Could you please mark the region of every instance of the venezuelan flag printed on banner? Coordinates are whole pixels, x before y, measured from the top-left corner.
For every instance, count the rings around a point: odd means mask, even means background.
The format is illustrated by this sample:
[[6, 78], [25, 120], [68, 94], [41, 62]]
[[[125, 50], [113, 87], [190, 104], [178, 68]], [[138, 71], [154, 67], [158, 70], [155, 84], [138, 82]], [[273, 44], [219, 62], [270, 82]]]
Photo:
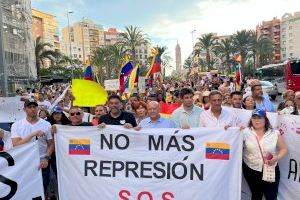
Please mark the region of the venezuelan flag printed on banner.
[[130, 75], [129, 78], [129, 85], [128, 89], [132, 90], [133, 89], [134, 89], [136, 84], [138, 83], [139, 73], [139, 67], [137, 63], [137, 66], [132, 70]]
[[230, 144], [224, 143], [220, 143], [215, 142], [211, 143], [206, 143], [206, 159], [210, 159], [225, 160], [229, 160], [230, 150]]
[[104, 88], [99, 84], [93, 81], [77, 79], [73, 79], [72, 82], [72, 93], [75, 98], [73, 102], [73, 106], [86, 107], [94, 107], [97, 105], [106, 103], [108, 95]]
[[181, 106], [181, 104], [174, 104], [160, 103], [160, 115], [163, 117], [167, 118], [171, 118], [171, 116], [174, 110], [175, 110]]
[[122, 94], [125, 90], [125, 89], [129, 87], [129, 77], [131, 73], [132, 69], [133, 71], [133, 66], [131, 62], [130, 61], [128, 56], [126, 56], [124, 60], [124, 62], [121, 67], [120, 72], [119, 78], [120, 84], [120, 90]]
[[90, 140], [88, 139], [70, 139], [69, 142], [69, 154], [72, 155], [90, 155]]

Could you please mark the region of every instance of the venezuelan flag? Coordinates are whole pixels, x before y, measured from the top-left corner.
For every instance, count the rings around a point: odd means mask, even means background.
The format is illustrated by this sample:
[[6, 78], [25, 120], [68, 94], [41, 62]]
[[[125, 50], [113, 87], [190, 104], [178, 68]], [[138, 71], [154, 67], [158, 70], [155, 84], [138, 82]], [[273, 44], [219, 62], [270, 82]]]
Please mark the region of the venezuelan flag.
[[138, 75], [139, 71], [139, 67], [137, 63], [137, 66], [132, 70], [130, 75], [129, 78], [129, 87], [127, 87], [131, 90], [135, 88], [135, 84], [139, 83], [138, 82], [139, 73]]
[[125, 83], [128, 89], [127, 83], [128, 85], [129, 83], [129, 76], [132, 70], [133, 70], [133, 66], [131, 62], [130, 61], [128, 56], [127, 55], [124, 59], [124, 62], [121, 67], [120, 72], [119, 78], [120, 84], [120, 89], [121, 93], [123, 93], [126, 87], [125, 88]]
[[206, 143], [206, 159], [210, 159], [225, 160], [229, 160], [230, 150], [230, 144], [224, 143], [218, 143], [214, 142], [216, 143]]
[[150, 78], [148, 77], [156, 73], [161, 73], [161, 60], [158, 49], [156, 49], [153, 53], [153, 57], [150, 69], [149, 70], [146, 75], [146, 79]]
[[93, 82], [93, 76], [92, 67], [91, 66], [87, 66], [84, 73], [84, 80], [92, 80]]
[[90, 140], [88, 139], [70, 139], [69, 142], [69, 154], [72, 155], [90, 155]]
[[167, 118], [171, 118], [171, 116], [174, 110], [175, 110], [181, 106], [180, 104], [174, 104], [160, 103], [160, 115], [163, 117]]

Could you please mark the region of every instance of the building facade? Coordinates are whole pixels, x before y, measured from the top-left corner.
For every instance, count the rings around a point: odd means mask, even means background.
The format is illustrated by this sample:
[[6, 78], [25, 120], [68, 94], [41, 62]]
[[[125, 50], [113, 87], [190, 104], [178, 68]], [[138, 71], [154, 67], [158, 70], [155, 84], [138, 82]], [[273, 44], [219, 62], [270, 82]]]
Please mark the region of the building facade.
[[[84, 62], [92, 55], [94, 50], [99, 47], [105, 45], [104, 38], [104, 30], [102, 26], [94, 23], [94, 22], [88, 19], [84, 19], [81, 21], [77, 22], [73, 24], [73, 26], [63, 28], [62, 34], [63, 46], [64, 46], [63, 50], [64, 54], [80, 60]], [[73, 52], [74, 47], [76, 51]], [[71, 48], [71, 53], [70, 51]]]
[[294, 15], [289, 13], [284, 14], [281, 19], [281, 40], [282, 50], [281, 55], [283, 60], [285, 60], [289, 58], [296, 58], [300, 59], [300, 12], [295, 12]]
[[176, 71], [181, 71], [182, 66], [181, 59], [181, 48], [177, 40], [177, 44], [175, 48], [175, 59], [176, 67]]
[[272, 41], [273, 49], [272, 63], [279, 63], [282, 61], [281, 54], [281, 41], [280, 37], [281, 33], [280, 24], [280, 19], [277, 19], [275, 16], [272, 20], [268, 21], [264, 21], [259, 25], [256, 26], [257, 39], [261, 38], [262, 37], [270, 37]]
[[59, 33], [57, 23], [55, 18], [56, 17], [52, 15], [35, 9], [32, 9], [32, 28], [34, 40], [35, 42], [38, 37], [41, 37], [42, 42], [51, 44], [52, 48], [56, 51], [59, 51], [61, 47], [60, 44], [59, 37]]
[[114, 28], [108, 28], [108, 30], [106, 31], [104, 31], [104, 38], [105, 44], [106, 46], [111, 45], [112, 45], [116, 44], [121, 36], [121, 33], [116, 30], [118, 29]]
[[32, 32], [32, 25], [31, 4], [31, 0], [17, 0], [13, 1], [9, 0], [1, 0], [0, 3], [0, 88], [2, 95], [7, 96], [13, 95], [16, 89], [20, 87], [23, 89], [30, 86], [31, 81], [35, 81], [37, 76], [36, 71], [34, 51], [34, 42]]

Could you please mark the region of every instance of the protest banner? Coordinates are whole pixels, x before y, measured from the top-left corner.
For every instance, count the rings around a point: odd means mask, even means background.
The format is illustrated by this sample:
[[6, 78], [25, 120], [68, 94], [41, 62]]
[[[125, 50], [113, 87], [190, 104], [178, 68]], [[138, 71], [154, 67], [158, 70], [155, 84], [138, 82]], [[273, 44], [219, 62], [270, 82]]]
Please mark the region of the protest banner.
[[194, 200], [204, 199], [208, 200], [213, 199], [231, 200], [241, 198], [241, 169], [242, 147], [242, 136], [237, 128], [230, 128], [226, 131], [222, 128], [200, 128], [188, 130], [172, 129], [143, 129], [139, 132], [116, 126], [107, 126], [106, 128], [57, 126], [57, 132], [55, 140], [56, 154], [58, 170], [59, 194], [61, 200], [71, 199], [75, 200], [80, 199], [123, 200], [130, 199], [181, 200], [185, 199]]
[[17, 96], [15, 97], [0, 97], [0, 123], [5, 123], [14, 122], [24, 118], [26, 116], [24, 110], [23, 112], [24, 103], [25, 102], [21, 101], [21, 98]]
[[33, 200], [44, 199], [44, 195], [42, 177], [41, 170], [38, 169], [40, 162], [39, 157], [38, 142], [32, 142], [17, 147], [0, 153], [0, 199], [4, 199], [21, 200], [19, 199]]
[[145, 93], [146, 86], [146, 82], [145, 77], [139, 77], [138, 84], [139, 92], [141, 93]]
[[280, 178], [279, 191], [278, 199], [283, 200], [293, 200], [300, 199], [300, 153], [299, 149], [300, 145], [300, 116], [292, 115], [279, 115], [279, 130], [286, 142], [288, 147], [288, 153], [283, 159], [279, 161], [280, 174]]
[[105, 80], [104, 82], [105, 90], [108, 91], [115, 91], [120, 89], [120, 83], [119, 79], [112, 79], [110, 80]]

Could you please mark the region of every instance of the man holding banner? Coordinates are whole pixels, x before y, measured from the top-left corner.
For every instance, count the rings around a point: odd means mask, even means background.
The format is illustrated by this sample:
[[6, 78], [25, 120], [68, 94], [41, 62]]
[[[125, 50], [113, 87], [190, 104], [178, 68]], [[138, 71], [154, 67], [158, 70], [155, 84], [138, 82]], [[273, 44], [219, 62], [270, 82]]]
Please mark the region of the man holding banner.
[[38, 117], [38, 103], [33, 99], [27, 99], [24, 104], [24, 110], [26, 113], [26, 118], [20, 120], [16, 122], [12, 125], [11, 134], [12, 142], [14, 147], [24, 144], [33, 142], [37, 140], [39, 145], [40, 161], [40, 166], [39, 166], [42, 170], [44, 190], [46, 191], [49, 184], [49, 179], [50, 169], [48, 165], [48, 162], [53, 151], [54, 147], [52, 136], [50, 131], [51, 127], [50, 123]]

